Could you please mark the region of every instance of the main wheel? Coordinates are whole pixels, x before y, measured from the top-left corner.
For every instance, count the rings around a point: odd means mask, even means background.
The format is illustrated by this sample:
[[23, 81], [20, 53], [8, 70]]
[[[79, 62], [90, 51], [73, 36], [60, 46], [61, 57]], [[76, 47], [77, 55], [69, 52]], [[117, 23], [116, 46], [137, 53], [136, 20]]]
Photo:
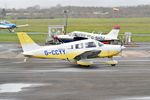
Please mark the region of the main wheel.
[[111, 64], [111, 66], [116, 66], [116, 64]]

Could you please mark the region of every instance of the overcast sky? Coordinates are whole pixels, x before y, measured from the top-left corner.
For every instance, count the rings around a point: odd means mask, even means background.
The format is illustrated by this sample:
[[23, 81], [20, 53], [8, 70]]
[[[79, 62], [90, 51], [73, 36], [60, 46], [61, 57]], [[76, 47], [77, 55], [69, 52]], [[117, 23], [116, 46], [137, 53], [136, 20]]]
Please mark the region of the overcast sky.
[[36, 5], [40, 5], [42, 7], [40, 8], [45, 8], [54, 6], [58, 4], [61, 4], [63, 6], [73, 5], [74, 6], [98, 6], [109, 7], [124, 6], [133, 6], [147, 4], [145, 5], [150, 5], [150, 0], [0, 0], [0, 8], [24, 8]]

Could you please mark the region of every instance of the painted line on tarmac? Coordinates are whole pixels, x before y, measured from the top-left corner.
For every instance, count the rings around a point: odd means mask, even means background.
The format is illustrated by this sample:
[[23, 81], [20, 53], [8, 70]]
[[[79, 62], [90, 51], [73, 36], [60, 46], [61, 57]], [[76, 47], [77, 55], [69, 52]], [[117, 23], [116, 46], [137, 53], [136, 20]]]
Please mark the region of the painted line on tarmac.
[[21, 62], [23, 61], [19, 62], [0, 62], [0, 65], [4, 65], [17, 64], [22, 64], [26, 62]]
[[[150, 62], [150, 59], [144, 60], [132, 60], [128, 59], [130, 60], [117, 60], [115, 61], [122, 62]], [[94, 61], [94, 63], [102, 62], [106, 62], [110, 60], [106, 60], [104, 61]]]
[[14, 74], [25, 74], [40, 73], [47, 73], [51, 72], [66, 73], [96, 73], [98, 72], [107, 73], [105, 72], [110, 73], [116, 72], [119, 73], [117, 72], [122, 73], [143, 73], [150, 72], [150, 69], [128, 69], [130, 70], [124, 69], [115, 69], [117, 70], [113, 69], [108, 70], [110, 69], [93, 69], [95, 70], [91, 69], [82, 69], [70, 68], [66, 68], [64, 69], [59, 69], [45, 70], [23, 70], [25, 71], [17, 70], [7, 70], [0, 72], [0, 73], [4, 74], [2, 73], [7, 74], [7, 73], [11, 74], [9, 73]]
[[131, 98], [128, 100], [150, 100], [150, 97], [133, 97], [135, 98]]
[[0, 93], [14, 93], [23, 91], [23, 88], [36, 87], [44, 86], [46, 84], [36, 83], [32, 84], [34, 83], [6, 83], [4, 84], [0, 84]]
[[0, 72], [2, 74], [8, 74], [6, 73], [13, 74], [26, 74], [39, 73], [47, 73], [51, 72], [52, 74], [52, 72], [65, 73], [90, 73], [103, 72], [110, 72], [108, 73], [117, 71], [119, 70], [69, 70], [65, 69], [67, 70], [64, 69], [62, 70], [30, 70], [26, 71], [28, 70], [24, 71], [6, 71]]
[[150, 59], [146, 59], [148, 60], [117, 60], [123, 62], [128, 62], [126, 61], [131, 62], [139, 62], [140, 61], [145, 62], [149, 62], [150, 60]]
[[100, 70], [94, 69], [95, 70], [89, 69], [91, 70], [87, 69], [80, 69], [72, 68], [69, 68], [65, 69], [60, 69], [46, 70], [30, 70], [29, 72], [39, 73], [46, 72], [110, 72], [119, 71], [117, 70], [104, 70], [98, 69]]
[[22, 61], [20, 62], [11, 62], [15, 64], [25, 63], [27, 62]]
[[[42, 61], [32, 61], [31, 59], [29, 62], [28, 61], [27, 62], [21, 61], [20, 62], [18, 61], [18, 62], [12, 62], [12, 63], [30, 63], [31, 62], [31, 63], [68, 63], [68, 61], [64, 61], [64, 60], [61, 61], [60, 59], [59, 61], [49, 60], [49, 61], [44, 61], [43, 59]], [[118, 62], [139, 62], [139, 61], [142, 61], [142, 62], [150, 62], [150, 59], [147, 59], [147, 60], [117, 60]], [[105, 62], [108, 61], [107, 59], [106, 61], [93, 61], [94, 63], [97, 63], [97, 62]], [[69, 62], [70, 64], [72, 64]], [[92, 60], [91, 60], [92, 61]]]
[[[147, 97], [131, 97], [131, 98], [119, 98], [119, 99], [117, 99], [117, 100], [150, 100], [150, 96], [147, 96]], [[116, 99], [115, 100], [116, 100]]]

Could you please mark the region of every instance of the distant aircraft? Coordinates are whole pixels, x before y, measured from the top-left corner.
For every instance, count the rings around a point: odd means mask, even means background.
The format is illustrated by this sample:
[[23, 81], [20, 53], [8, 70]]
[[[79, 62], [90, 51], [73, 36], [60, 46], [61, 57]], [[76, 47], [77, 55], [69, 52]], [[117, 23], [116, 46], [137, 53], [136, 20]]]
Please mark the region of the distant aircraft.
[[28, 24], [22, 25], [17, 25], [4, 20], [5, 21], [1, 21], [0, 24], [0, 29], [8, 29], [10, 33], [11, 32], [14, 32], [15, 27], [16, 28], [30, 26]]
[[[116, 45], [104, 44], [100, 42], [93, 39], [89, 39], [77, 41], [66, 43], [61, 44], [57, 45], [41, 46], [40, 46], [33, 41], [26, 33], [22, 32], [18, 32], [17, 34], [21, 44], [23, 50], [23, 54], [25, 57], [34, 58], [41, 58], [52, 59], [52, 58], [56, 59], [60, 59], [72, 61], [76, 64], [84, 66], [89, 66], [94, 63], [90, 61], [87, 61], [87, 59], [94, 58], [103, 58], [105, 57], [110, 58], [110, 61], [107, 61], [106, 63], [111, 65], [114, 66], [118, 63], [117, 61], [113, 60], [113, 56], [115, 56], [119, 54], [124, 48], [124, 46], [118, 45]], [[27, 59], [23, 60], [26, 61], [26, 60]]]
[[105, 34], [98, 34], [90, 33], [86, 32], [76, 31], [69, 33], [66, 35], [59, 35], [53, 36], [55, 40], [56, 39], [57, 39], [61, 42], [67, 43], [68, 42], [76, 41], [86, 39], [93, 39], [97, 40], [106, 44], [110, 44], [111, 41], [119, 40], [118, 37], [119, 32], [120, 30], [120, 26], [115, 26], [109, 33], [104, 35]]

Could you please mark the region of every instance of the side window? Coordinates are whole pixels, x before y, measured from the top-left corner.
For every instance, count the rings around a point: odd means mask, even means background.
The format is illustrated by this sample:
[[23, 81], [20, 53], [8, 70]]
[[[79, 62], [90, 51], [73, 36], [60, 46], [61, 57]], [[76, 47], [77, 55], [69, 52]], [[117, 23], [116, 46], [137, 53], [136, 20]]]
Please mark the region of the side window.
[[78, 36], [77, 33], [74, 33], [74, 36]]
[[82, 49], [83, 47], [83, 43], [79, 43], [81, 44], [75, 44], [75, 48], [78, 49]]
[[96, 47], [96, 44], [93, 42], [87, 42], [86, 44], [85, 42], [85, 47], [88, 48]]
[[73, 45], [69, 45], [71, 46], [68, 46], [68, 49], [73, 49]]

